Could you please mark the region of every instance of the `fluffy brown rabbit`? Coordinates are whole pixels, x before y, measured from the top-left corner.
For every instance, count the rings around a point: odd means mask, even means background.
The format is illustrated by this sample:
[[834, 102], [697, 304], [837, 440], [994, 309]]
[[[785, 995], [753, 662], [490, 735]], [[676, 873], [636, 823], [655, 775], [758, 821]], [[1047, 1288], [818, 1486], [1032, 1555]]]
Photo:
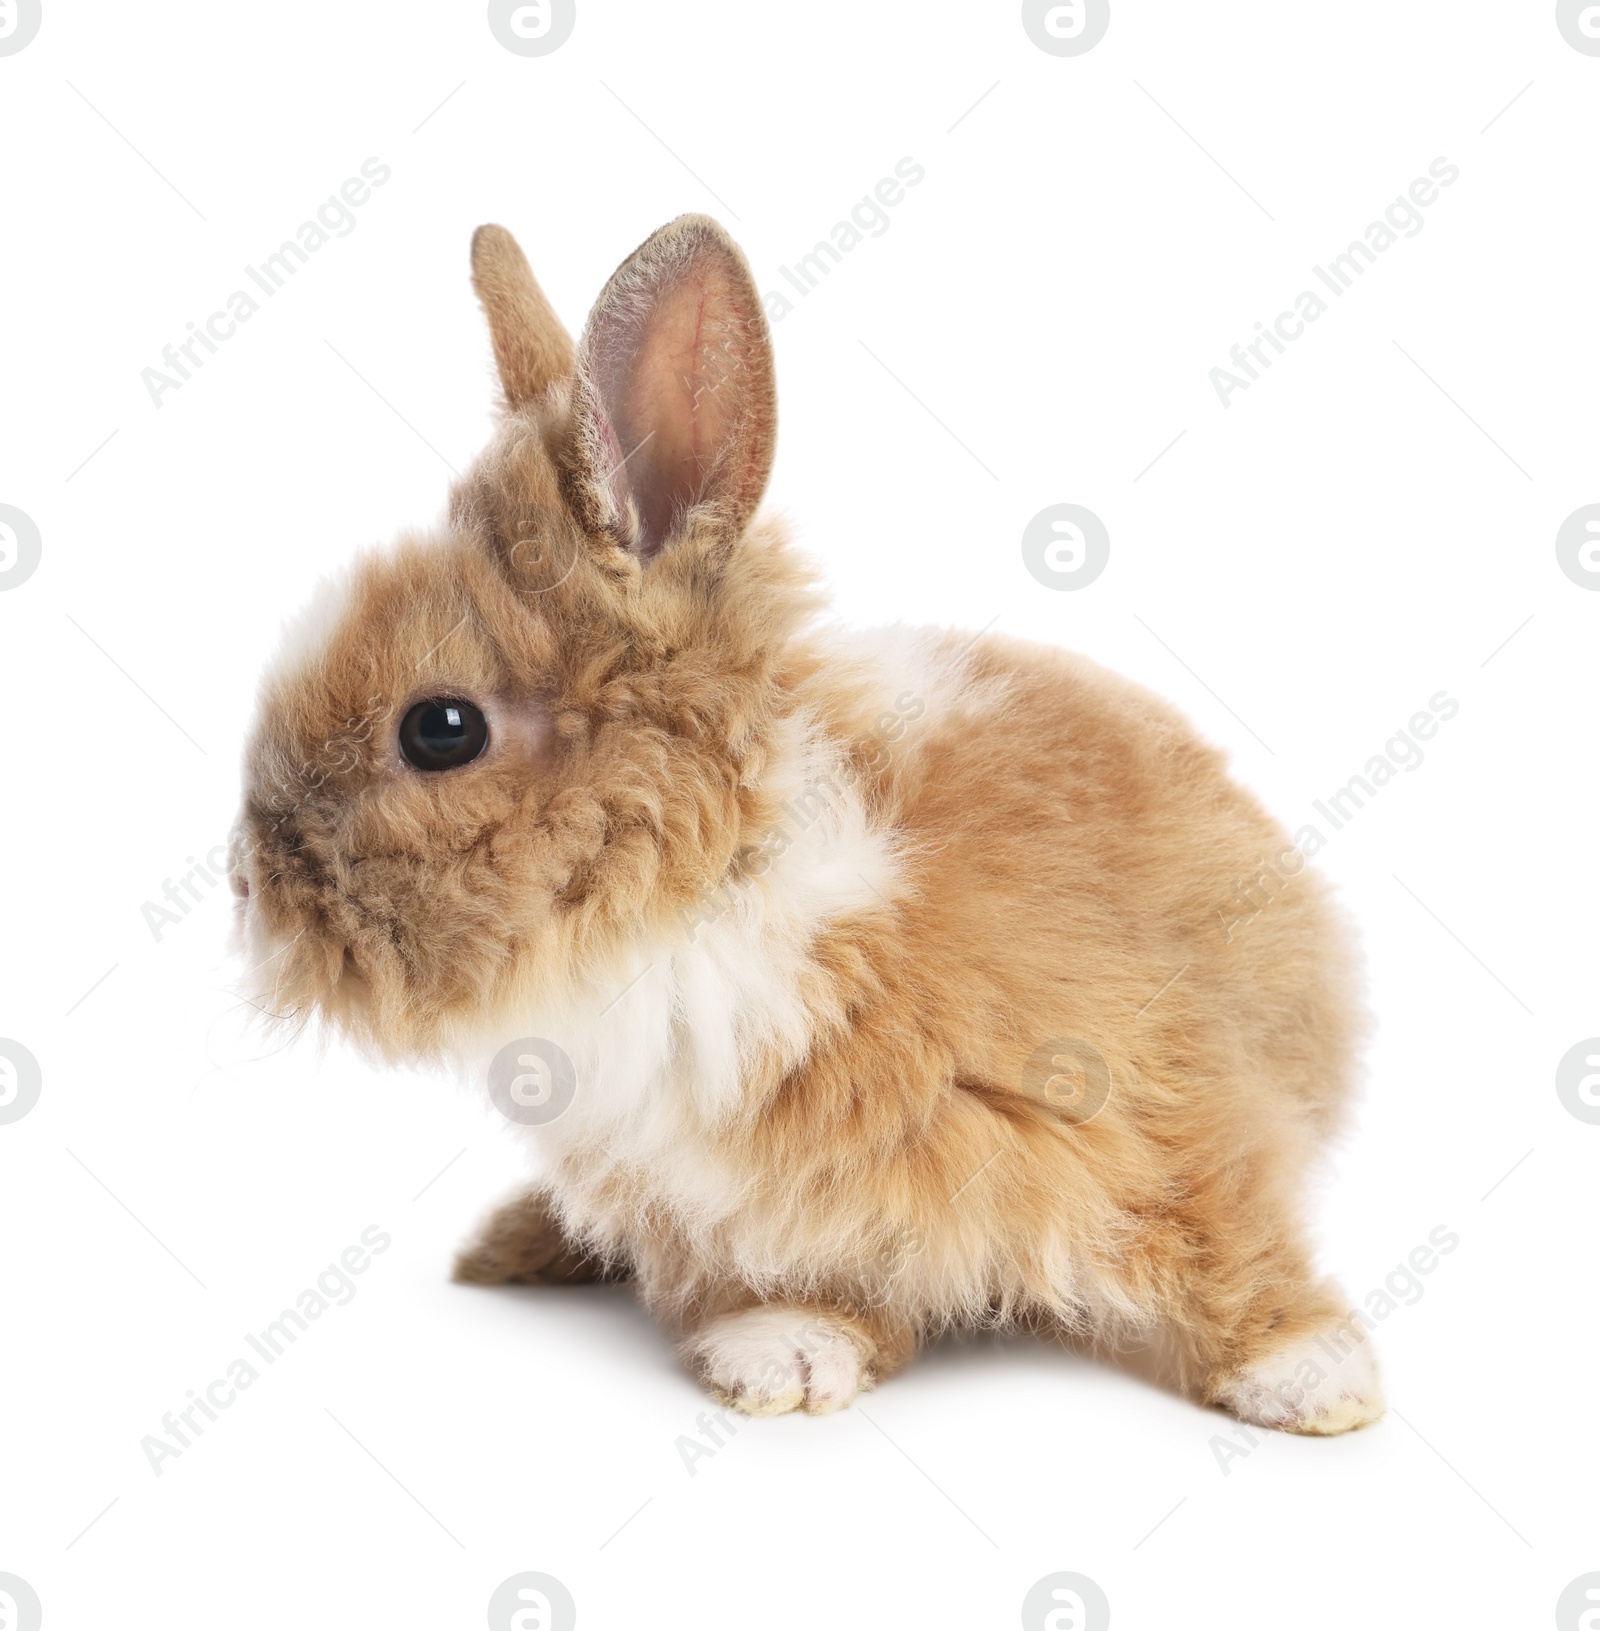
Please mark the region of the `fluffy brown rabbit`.
[[[741, 253], [713, 220], [686, 215], [651, 236], [605, 286], [576, 350], [507, 231], [480, 228], [471, 257], [506, 400], [495, 441], [453, 492], [445, 521], [356, 566], [269, 677], [249, 754], [235, 874], [249, 944], [273, 1009], [322, 1019], [390, 1060], [448, 1059], [492, 1089], [538, 1153], [539, 1187], [500, 1209], [457, 1266], [468, 1281], [630, 1277], [715, 1395], [750, 1413], [839, 1408], [943, 1329], [1021, 1322], [1107, 1348], [1158, 1348], [1180, 1386], [1257, 1424], [1328, 1434], [1373, 1421], [1384, 1405], [1362, 1326], [1314, 1269], [1302, 1218], [1309, 1166], [1341, 1120], [1361, 1026], [1348, 933], [1286, 835], [1170, 706], [1079, 657], [1001, 637], [899, 628], [858, 636], [818, 624], [819, 595], [777, 522], [756, 518], [775, 450], [774, 362], [762, 303]], [[1265, 866], [1277, 877], [1269, 905], [1246, 923], [1234, 903]]]

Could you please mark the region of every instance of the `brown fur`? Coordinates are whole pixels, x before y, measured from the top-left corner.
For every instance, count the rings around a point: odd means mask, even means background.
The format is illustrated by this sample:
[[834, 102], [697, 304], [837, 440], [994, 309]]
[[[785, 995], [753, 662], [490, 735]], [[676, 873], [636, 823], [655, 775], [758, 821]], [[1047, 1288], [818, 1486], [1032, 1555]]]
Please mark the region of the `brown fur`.
[[[621, 1264], [691, 1353], [706, 1322], [740, 1308], [777, 1304], [847, 1324], [873, 1375], [888, 1374], [937, 1328], [999, 1320], [1051, 1321], [1103, 1340], [1161, 1334], [1186, 1385], [1207, 1399], [1290, 1340], [1339, 1319], [1338, 1294], [1316, 1275], [1304, 1231], [1306, 1173], [1348, 1100], [1359, 1022], [1349, 940], [1316, 876], [1302, 871], [1257, 919], [1229, 934], [1222, 914], [1265, 859], [1290, 853], [1287, 837], [1170, 707], [1080, 658], [998, 637], [944, 644], [1005, 707], [937, 711], [901, 745], [875, 748], [876, 694], [815, 628], [811, 579], [775, 524], [752, 522], [776, 436], [770, 348], [758, 296], [739, 252], [714, 223], [690, 216], [663, 229], [618, 271], [574, 354], [508, 233], [480, 228], [472, 256], [508, 406], [495, 442], [453, 493], [448, 527], [363, 564], [328, 641], [269, 683], [249, 760], [241, 871], [279, 1009], [323, 1016], [391, 1059], [446, 1053], [485, 1028], [514, 1036], [519, 1011], [582, 973], [619, 968], [639, 936], [679, 937], [708, 892], [749, 875], [761, 838], [784, 819], [764, 777], [798, 718], [819, 719], [847, 753], [852, 786], [903, 856], [904, 886], [890, 899], [830, 921], [809, 947], [801, 991], [813, 1024], [804, 1057], [758, 1050], [730, 1114], [687, 1123], [739, 1202], [709, 1222], [686, 1215], [648, 1171], [599, 1146], [564, 1155], [552, 1199], [521, 1199], [496, 1217], [459, 1272], [473, 1280], [577, 1277]], [[442, 693], [487, 699], [505, 722], [482, 761], [432, 779], [411, 772], [394, 750], [395, 724], [413, 700]], [[1051, 1039], [1086, 1039], [1110, 1067], [1110, 1098], [1090, 1120], [1063, 1117], [1028, 1064]]]
[[470, 1248], [457, 1255], [453, 1278], [463, 1283], [486, 1285], [512, 1283], [551, 1285], [587, 1283], [598, 1280], [624, 1278], [627, 1272], [591, 1254], [566, 1236], [545, 1196], [534, 1190], [503, 1205], [494, 1213]]

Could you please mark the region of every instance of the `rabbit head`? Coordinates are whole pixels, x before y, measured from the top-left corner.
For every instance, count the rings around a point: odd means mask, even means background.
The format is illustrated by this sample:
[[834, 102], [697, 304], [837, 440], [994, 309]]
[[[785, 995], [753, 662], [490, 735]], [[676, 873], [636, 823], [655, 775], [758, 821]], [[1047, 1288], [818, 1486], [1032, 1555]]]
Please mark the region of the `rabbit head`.
[[473, 238], [473, 281], [488, 318], [505, 405], [494, 441], [453, 491], [444, 522], [358, 564], [266, 681], [249, 750], [234, 865], [247, 946], [269, 1011], [320, 1016], [391, 1057], [426, 1053], [548, 983], [603, 961], [621, 938], [660, 929], [715, 884], [762, 813], [759, 773], [784, 720], [789, 639], [814, 605], [808, 581], [774, 526], [751, 525], [771, 468], [775, 437], [774, 359], [761, 301], [740, 251], [713, 220], [687, 215], [656, 232], [610, 278], [575, 349], [507, 231], [486, 225]]

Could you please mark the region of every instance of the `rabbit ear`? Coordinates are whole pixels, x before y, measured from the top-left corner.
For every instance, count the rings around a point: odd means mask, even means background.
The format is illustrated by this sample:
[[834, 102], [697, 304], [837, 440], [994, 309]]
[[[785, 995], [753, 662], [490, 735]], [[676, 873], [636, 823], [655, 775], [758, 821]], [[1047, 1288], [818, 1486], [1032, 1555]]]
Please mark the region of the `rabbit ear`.
[[693, 506], [714, 505], [715, 520], [729, 538], [741, 534], [764, 494], [776, 443], [776, 402], [772, 345], [761, 299], [741, 252], [720, 225], [706, 216], [684, 215], [653, 234], [614, 274], [595, 305], [582, 338], [574, 398], [576, 475], [591, 522], [617, 535], [644, 558], [657, 553]]
[[474, 286], [489, 322], [496, 361], [507, 405], [514, 409], [543, 394], [551, 384], [571, 376], [574, 366], [574, 344], [535, 279], [515, 238], [499, 225], [479, 226], [472, 239], [472, 273]]

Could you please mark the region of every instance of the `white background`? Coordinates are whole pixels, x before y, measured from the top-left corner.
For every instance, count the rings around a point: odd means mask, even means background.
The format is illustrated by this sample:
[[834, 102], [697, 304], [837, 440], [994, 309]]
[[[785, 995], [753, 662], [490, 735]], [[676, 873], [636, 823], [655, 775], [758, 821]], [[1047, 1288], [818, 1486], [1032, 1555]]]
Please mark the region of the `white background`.
[[[1010, 1626], [1039, 1576], [1072, 1569], [1100, 1583], [1117, 1627], [1547, 1625], [1568, 1581], [1600, 1566], [1593, 1201], [1600, 1137], [1557, 1100], [1556, 1061], [1600, 1027], [1596, 1002], [1593, 671], [1599, 600], [1558, 571], [1555, 529], [1597, 492], [1594, 156], [1600, 62], [1563, 41], [1549, 4], [1116, 3], [1106, 39], [1078, 58], [1036, 49], [1012, 4], [821, 7], [582, 0], [571, 40], [544, 59], [503, 50], [478, 5], [46, 4], [39, 37], [0, 64], [0, 498], [39, 524], [43, 564], [0, 602], [0, 1034], [26, 1043], [44, 1069], [37, 1108], [0, 1132], [0, 1567], [31, 1582], [51, 1627], [481, 1627], [493, 1587], [522, 1569], [562, 1579], [585, 1627]], [[783, 426], [771, 496], [824, 566], [845, 619], [983, 626], [1080, 649], [1174, 698], [1293, 829], [1443, 689], [1460, 713], [1318, 856], [1362, 927], [1379, 1025], [1364, 1102], [1318, 1214], [1324, 1257], [1358, 1303], [1439, 1224], [1461, 1243], [1377, 1332], [1393, 1410], [1376, 1428], [1333, 1442], [1273, 1438], [1219, 1467], [1228, 1420], [1030, 1338], [947, 1343], [841, 1416], [754, 1422], [689, 1474], [680, 1447], [706, 1403], [624, 1289], [477, 1291], [448, 1283], [451, 1250], [517, 1170], [504, 1126], [439, 1082], [259, 1042], [230, 1011], [227, 901], [214, 895], [156, 942], [140, 909], [228, 832], [255, 682], [284, 618], [353, 550], [430, 519], [491, 428], [491, 358], [466, 271], [471, 229], [506, 223], [573, 329], [616, 262], [679, 211], [714, 212], [740, 239], [765, 290], [907, 155], [928, 176], [776, 330]], [[372, 1223], [394, 1246], [199, 1442], [155, 1477], [139, 1445]], [[1207, 378], [1441, 155], [1461, 178], [1259, 382], [1223, 408]], [[189, 383], [154, 407], [140, 377], [373, 155], [393, 178]], [[1027, 575], [1019, 538], [1035, 512], [1061, 501], [1089, 506], [1110, 528], [1111, 565], [1091, 588], [1057, 594]]]

